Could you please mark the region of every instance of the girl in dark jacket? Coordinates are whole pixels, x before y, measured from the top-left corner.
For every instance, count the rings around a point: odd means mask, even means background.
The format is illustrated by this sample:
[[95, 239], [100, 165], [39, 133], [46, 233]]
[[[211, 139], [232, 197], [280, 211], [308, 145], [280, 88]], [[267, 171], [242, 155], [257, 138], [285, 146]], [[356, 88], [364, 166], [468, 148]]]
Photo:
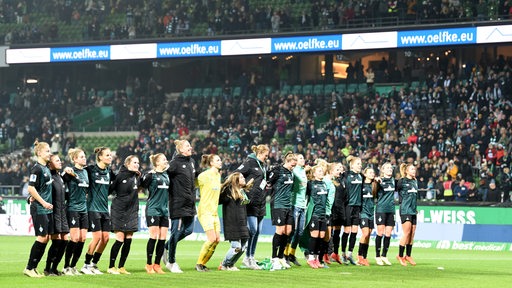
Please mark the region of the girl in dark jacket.
[[[139, 207], [138, 192], [140, 184], [139, 159], [134, 155], [130, 155], [125, 159], [124, 164], [121, 168], [110, 188], [114, 197], [112, 201], [111, 209], [112, 229], [115, 233], [116, 241], [112, 246], [110, 254], [110, 263], [108, 271], [109, 274], [131, 274], [124, 267], [124, 265], [129, 253], [133, 235], [134, 232], [138, 231], [138, 213]], [[118, 253], [122, 246], [121, 254], [119, 262], [118, 269], [115, 268], [115, 263]]]
[[244, 176], [239, 172], [235, 172], [229, 176], [222, 185], [219, 203], [223, 205], [223, 224], [225, 240], [230, 241], [231, 247], [228, 251], [224, 259], [219, 266], [219, 270], [237, 271], [239, 270], [235, 265], [237, 261], [243, 254], [247, 246], [249, 235], [249, 230], [247, 224], [247, 217], [246, 206], [250, 201], [245, 193], [244, 189], [250, 189], [251, 181], [247, 186]]
[[254, 184], [248, 194], [250, 202], [247, 206], [247, 225], [249, 229], [250, 236], [248, 242], [248, 248], [246, 252], [246, 256], [242, 262], [245, 266], [255, 270], [260, 269], [254, 257], [259, 234], [261, 231], [264, 217], [266, 213], [266, 196], [264, 190], [267, 183], [265, 162], [268, 157], [270, 149], [269, 149], [268, 145], [262, 144], [258, 145], [253, 145], [251, 148], [254, 153], [251, 153], [243, 163], [236, 171], [241, 173], [247, 181], [253, 180]]

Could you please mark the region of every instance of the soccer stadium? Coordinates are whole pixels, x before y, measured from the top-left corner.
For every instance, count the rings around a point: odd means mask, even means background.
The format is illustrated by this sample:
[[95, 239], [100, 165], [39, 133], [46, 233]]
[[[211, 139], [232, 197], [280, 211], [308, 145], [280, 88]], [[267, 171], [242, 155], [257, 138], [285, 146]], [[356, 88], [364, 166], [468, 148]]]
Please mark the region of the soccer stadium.
[[[40, 286], [42, 280], [58, 285], [125, 287], [127, 278], [152, 288], [161, 285], [231, 287], [234, 279], [253, 287], [288, 284], [292, 287], [325, 284], [436, 287], [500, 285], [512, 280], [506, 263], [512, 250], [512, 156], [512, 3], [507, 0], [322, 0], [231, 0], [203, 1], [179, 0], [105, 0], [62, 1], [0, 0], [0, 237], [2, 244], [0, 251], [0, 275], [7, 275], [10, 283], [24, 287]], [[84, 214], [89, 226], [73, 229], [83, 231], [79, 252], [66, 252], [75, 235], [64, 229], [56, 240], [57, 209], [62, 203], [67, 223], [70, 203], [78, 166], [86, 170], [88, 211]], [[328, 213], [319, 218], [320, 232], [298, 221], [295, 212], [295, 171], [299, 165], [307, 172], [308, 183], [334, 183], [327, 199], [311, 196], [315, 189], [304, 181], [305, 209], [315, 201], [322, 201]], [[250, 239], [230, 240], [224, 222], [231, 211], [223, 194], [228, 187], [233, 198], [240, 197]], [[164, 186], [164, 214], [153, 227], [153, 195]], [[380, 223], [380, 193], [389, 190], [392, 208], [386, 225]], [[191, 208], [179, 200], [188, 184], [175, 179], [182, 168], [190, 175]], [[105, 203], [90, 205], [95, 184], [104, 182]], [[292, 242], [298, 231], [312, 235], [308, 247]], [[118, 208], [122, 191], [136, 195], [128, 208]], [[260, 186], [262, 206], [256, 214], [250, 206], [261, 200], [249, 192]], [[153, 239], [155, 228], [169, 228], [165, 238]], [[335, 208], [339, 194], [347, 196], [342, 213]], [[67, 269], [75, 254], [77, 270], [73, 278]], [[366, 183], [383, 188], [378, 192], [365, 192]], [[314, 177], [319, 165], [330, 180]], [[370, 199], [371, 216], [364, 214], [365, 199]], [[76, 147], [86, 156], [77, 167]], [[340, 212], [343, 220], [338, 228], [333, 214]], [[152, 264], [150, 246], [161, 259]], [[205, 198], [214, 218], [205, 217]], [[146, 178], [169, 181], [150, 185]], [[263, 173], [252, 179], [251, 169]], [[122, 265], [113, 266], [119, 253]], [[415, 186], [402, 194], [403, 185]], [[94, 178], [105, 171], [107, 179]], [[383, 187], [389, 177], [393, 186]], [[209, 196], [202, 189], [218, 192]], [[366, 217], [373, 223], [363, 227]], [[135, 218], [122, 218], [130, 212]], [[385, 236], [379, 229], [386, 226]]]

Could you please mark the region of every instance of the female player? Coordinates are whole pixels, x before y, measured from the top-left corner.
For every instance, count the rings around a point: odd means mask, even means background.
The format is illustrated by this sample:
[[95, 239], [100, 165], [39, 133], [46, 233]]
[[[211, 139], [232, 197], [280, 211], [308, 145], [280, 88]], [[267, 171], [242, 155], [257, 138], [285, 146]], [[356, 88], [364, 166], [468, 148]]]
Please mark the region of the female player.
[[111, 230], [111, 221], [108, 206], [108, 200], [109, 188], [111, 181], [115, 180], [115, 176], [110, 167], [112, 160], [112, 151], [107, 147], [98, 147], [94, 149], [96, 156], [96, 163], [85, 168], [88, 174], [90, 186], [89, 187], [89, 192], [87, 196], [87, 206], [89, 222], [89, 231], [92, 232], [92, 239], [89, 244], [85, 257], [85, 261], [84, 265], [80, 271], [85, 274], [104, 274], [98, 269], [97, 265], [106, 246], [109, 240], [109, 234]]
[[[153, 166], [153, 170], [144, 175], [141, 185], [148, 190], [148, 195], [146, 207], [146, 220], [149, 232], [149, 237], [146, 248], [147, 254], [147, 263], [145, 267], [146, 272], [150, 274], [165, 274], [159, 263], [164, 253], [165, 242], [169, 225], [169, 211], [168, 207], [169, 193], [169, 185], [170, 181], [167, 172], [168, 162], [166, 157], [163, 153], [158, 153], [150, 156], [150, 161]], [[153, 253], [155, 252], [155, 259], [153, 265]]]
[[224, 259], [219, 266], [219, 270], [236, 271], [240, 271], [235, 265], [238, 260], [243, 254], [247, 246], [249, 235], [249, 230], [247, 224], [247, 217], [246, 206], [250, 201], [245, 192], [251, 187], [252, 181], [246, 183], [243, 175], [239, 172], [235, 172], [228, 176], [222, 185], [220, 194], [219, 203], [222, 204], [223, 218], [224, 236], [225, 240], [230, 241], [231, 246]]
[[[339, 185], [336, 188], [336, 192], [331, 215], [332, 233], [333, 251], [330, 258], [340, 264], [349, 264], [345, 257], [339, 257], [340, 235], [343, 227], [343, 232], [349, 234], [352, 227], [346, 225], [346, 214], [345, 210], [348, 205], [348, 198], [346, 193], [345, 184], [345, 167], [342, 165], [340, 165], [341, 172], [338, 178]], [[346, 247], [347, 236], [344, 245], [341, 247]]]
[[270, 171], [268, 178], [268, 182], [272, 185], [271, 202], [271, 211], [272, 225], [275, 226], [275, 232], [272, 243], [272, 269], [275, 270], [286, 269], [291, 268], [284, 258], [284, 253], [288, 240], [288, 236], [291, 232], [293, 223], [292, 204], [291, 200], [293, 184], [293, 174], [292, 172], [297, 163], [297, 159], [294, 153], [288, 152], [284, 157], [284, 161], [283, 165], [279, 165]]
[[326, 173], [323, 180], [325, 183], [328, 191], [326, 207], [326, 215], [327, 227], [325, 235], [323, 239], [321, 252], [319, 256], [319, 261], [322, 263], [331, 264], [329, 257], [328, 251], [329, 243], [331, 236], [331, 223], [332, 209], [339, 184], [337, 180], [340, 175], [342, 171], [342, 167], [341, 163], [328, 163], [326, 166]]
[[37, 271], [37, 267], [44, 253], [45, 249], [50, 237], [48, 236], [54, 233], [53, 228], [54, 223], [53, 219], [52, 188], [52, 178], [51, 173], [47, 166], [51, 156], [49, 143], [36, 141], [34, 144], [34, 152], [37, 157], [37, 161], [31, 169], [29, 180], [28, 192], [34, 201], [31, 205], [35, 205], [35, 210], [33, 214], [33, 223], [36, 239], [31, 249], [29, 259], [26, 267], [23, 272], [25, 276], [36, 278], [44, 277], [45, 276]]
[[357, 265], [369, 266], [369, 263], [367, 259], [367, 255], [369, 246], [370, 235], [374, 227], [374, 212], [375, 200], [378, 188], [378, 184], [375, 180], [375, 172], [373, 168], [368, 167], [363, 170], [364, 180], [362, 191], [362, 206], [360, 216], [360, 225], [362, 233], [360, 240], [358, 252], [358, 258]]
[[[400, 214], [403, 232], [403, 236], [400, 240], [399, 249], [399, 254], [396, 258], [402, 266], [407, 266], [407, 262], [408, 262], [415, 267], [416, 263], [411, 256], [413, 243], [417, 222], [417, 204], [418, 184], [416, 178], [416, 167], [411, 163], [402, 163], [400, 166], [400, 173], [402, 178], [397, 182], [397, 191], [399, 192], [400, 206]], [[406, 254], [404, 257], [404, 250]]]
[[[360, 158], [352, 155], [347, 156], [347, 161], [349, 164], [350, 170], [347, 174], [345, 180], [345, 186], [347, 191], [348, 203], [346, 210], [346, 226], [350, 226], [350, 234], [344, 231], [342, 238], [342, 245], [343, 257], [347, 259], [350, 264], [356, 265], [356, 263], [352, 257], [352, 253], [355, 246], [356, 238], [358, 231], [358, 227], [360, 223], [360, 216], [362, 200], [362, 190], [363, 178], [361, 174], [362, 162]], [[349, 240], [348, 247], [348, 254], [345, 254], [347, 239]]]
[[84, 151], [79, 148], [72, 148], [68, 150], [68, 157], [74, 165], [72, 168], [74, 176], [66, 173], [63, 178], [67, 186], [68, 191], [67, 202], [67, 212], [68, 224], [70, 228], [70, 240], [67, 245], [66, 249], [63, 273], [69, 276], [82, 274], [76, 269], [76, 265], [82, 253], [86, 238], [87, 231], [89, 227], [89, 223], [87, 209], [87, 201], [86, 197], [89, 189], [89, 177], [85, 169], [87, 160]]
[[304, 156], [301, 154], [296, 154], [297, 164], [293, 170], [293, 180], [292, 197], [293, 221], [292, 234], [289, 238], [289, 243], [285, 252], [285, 259], [297, 266], [301, 266], [296, 257], [295, 258], [295, 253], [299, 240], [303, 233], [305, 222], [305, 214], [307, 206], [306, 196], [307, 178], [304, 166], [305, 166]]
[[184, 273], [176, 261], [176, 250], [178, 242], [192, 233], [193, 229], [194, 217], [196, 213], [195, 200], [195, 180], [198, 174], [194, 160], [191, 158], [192, 152], [192, 147], [187, 140], [175, 140], [177, 153], [170, 162], [167, 171], [169, 175], [171, 185], [169, 189], [170, 193], [169, 204], [171, 223], [171, 234], [168, 243], [168, 256], [166, 266], [172, 273]]
[[207, 154], [202, 156], [200, 166], [208, 169], [198, 175], [198, 182], [200, 194], [200, 200], [198, 206], [198, 219], [208, 239], [203, 244], [196, 265], [196, 270], [199, 272], [205, 272], [209, 271], [205, 265], [213, 255], [220, 240], [220, 220], [218, 214], [219, 197], [221, 185], [221, 179], [220, 170], [222, 167], [222, 162], [220, 156], [213, 154]]
[[[134, 232], [138, 231], [138, 217], [139, 207], [138, 192], [140, 184], [140, 173], [139, 169], [140, 165], [138, 156], [131, 155], [126, 157], [124, 164], [121, 168], [115, 179], [110, 186], [110, 190], [114, 197], [112, 201], [111, 208], [112, 229], [115, 235], [116, 241], [111, 247], [110, 256], [110, 263], [107, 272], [110, 274], [132, 274], [126, 270], [124, 266], [129, 253]], [[122, 246], [120, 259], [118, 265], [118, 269], [114, 266], [118, 253]]]
[[315, 269], [324, 267], [320, 263], [318, 258], [325, 232], [327, 228], [326, 213], [326, 208], [328, 193], [326, 185], [323, 180], [324, 176], [324, 171], [321, 165], [316, 165], [311, 168], [310, 174], [310, 179], [308, 179], [307, 192], [306, 192], [309, 197], [307, 215], [310, 216], [307, 222], [307, 226], [310, 233], [309, 243], [307, 249], [308, 251], [307, 262], [310, 267]]
[[263, 218], [266, 214], [266, 202], [264, 190], [267, 184], [265, 162], [268, 157], [270, 149], [269, 149], [268, 145], [261, 144], [251, 146], [252, 152], [245, 160], [242, 165], [239, 166], [236, 171], [242, 173], [247, 182], [252, 180], [254, 184], [247, 194], [251, 202], [247, 205], [247, 222], [250, 236], [248, 242], [248, 247], [246, 251], [246, 256], [243, 260], [243, 264], [247, 267], [256, 270], [260, 269], [254, 257], [259, 235], [261, 231], [263, 222]]
[[[51, 236], [52, 242], [47, 255], [46, 267], [44, 271], [45, 276], [60, 276], [61, 274], [57, 269], [58, 265], [63, 257], [67, 243], [66, 236], [69, 232], [69, 228], [66, 213], [66, 198], [65, 200], [66, 187], [60, 172], [62, 169], [62, 164], [59, 155], [52, 155], [50, 158], [49, 167], [52, 174], [52, 191], [54, 228], [54, 232]], [[69, 173], [73, 173], [72, 169], [68, 168]]]
[[395, 223], [395, 215], [394, 194], [396, 190], [395, 187], [395, 180], [393, 176], [393, 166], [388, 162], [382, 165], [380, 170], [381, 174], [378, 180], [379, 184], [379, 189], [377, 195], [377, 201], [375, 219], [377, 227], [377, 234], [375, 239], [376, 257], [376, 264], [380, 266], [385, 265], [391, 265], [391, 263], [386, 256], [389, 249], [391, 236]]

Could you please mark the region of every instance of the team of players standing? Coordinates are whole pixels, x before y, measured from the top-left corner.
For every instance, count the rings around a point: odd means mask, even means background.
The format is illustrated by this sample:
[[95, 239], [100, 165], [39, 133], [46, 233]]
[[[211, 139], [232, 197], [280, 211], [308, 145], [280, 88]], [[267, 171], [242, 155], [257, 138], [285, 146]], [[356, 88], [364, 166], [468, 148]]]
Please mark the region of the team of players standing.
[[[236, 262], [245, 254], [241, 264], [247, 268], [258, 270], [263, 266], [254, 257], [266, 210], [266, 195], [271, 194], [271, 217], [275, 230], [272, 242], [271, 269], [287, 269], [292, 264], [301, 265], [294, 254], [298, 246], [304, 251], [308, 265], [315, 269], [325, 267], [333, 261], [343, 264], [369, 265], [367, 258], [370, 235], [376, 223], [376, 265], [392, 265], [387, 256], [391, 235], [395, 222], [394, 194], [398, 193], [400, 200], [400, 215], [403, 231], [397, 259], [401, 265], [416, 264], [411, 256], [416, 224], [416, 204], [417, 194], [416, 167], [411, 164], [401, 163], [399, 180], [395, 180], [393, 165], [385, 162], [379, 169], [380, 177], [371, 165], [363, 169], [361, 158], [348, 156], [349, 170], [345, 172], [342, 163], [328, 163], [320, 159], [314, 166], [305, 166], [304, 156], [288, 152], [283, 158], [283, 164], [270, 168], [266, 164], [270, 148], [263, 144], [252, 146], [253, 151], [242, 164], [222, 182], [220, 171], [223, 162], [218, 155], [203, 155], [200, 166], [205, 169], [201, 173], [191, 157], [193, 148], [187, 140], [176, 140], [176, 153], [170, 161], [161, 153], [150, 156], [152, 170], [142, 175], [139, 171], [139, 160], [137, 156], [128, 156], [117, 175], [111, 171], [112, 153], [108, 147], [95, 148], [96, 163], [87, 167], [85, 152], [79, 148], [69, 149], [68, 156], [74, 167], [64, 168], [58, 155], [52, 155], [48, 144], [43, 142], [33, 145], [37, 161], [32, 169], [29, 181], [31, 212], [36, 236], [24, 274], [30, 277], [38, 277], [59, 275], [102, 274], [97, 265], [113, 231], [116, 242], [111, 246], [108, 274], [130, 274], [124, 266], [129, 253], [133, 234], [138, 228], [138, 193], [141, 188], [147, 189], [146, 221], [149, 231], [146, 272], [150, 274], [164, 274], [160, 261], [173, 273], [183, 273], [176, 260], [177, 243], [192, 233], [196, 212], [195, 187], [199, 185], [200, 199], [197, 209], [197, 217], [206, 234], [195, 269], [200, 272], [210, 271], [206, 265], [212, 256], [220, 239], [220, 220], [217, 207], [222, 204], [224, 237], [231, 245], [223, 261], [218, 265], [219, 270], [237, 271]], [[86, 250], [84, 266], [79, 270], [75, 267], [82, 253], [88, 230], [93, 236]], [[43, 274], [36, 269], [50, 239], [52, 240]], [[362, 231], [357, 258], [352, 255], [359, 227]], [[108, 199], [110, 194], [114, 195], [109, 214]], [[64, 257], [64, 269], [60, 272], [57, 267]], [[168, 228], [171, 236], [166, 243]], [[115, 264], [120, 251], [119, 263]]]

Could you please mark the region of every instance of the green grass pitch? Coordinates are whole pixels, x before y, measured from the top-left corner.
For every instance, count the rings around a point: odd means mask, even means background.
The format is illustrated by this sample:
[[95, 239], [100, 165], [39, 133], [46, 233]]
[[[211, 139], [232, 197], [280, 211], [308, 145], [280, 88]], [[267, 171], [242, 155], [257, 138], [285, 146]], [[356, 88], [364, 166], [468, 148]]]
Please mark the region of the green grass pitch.
[[[196, 241], [183, 241], [178, 244], [177, 261], [185, 272], [181, 274], [149, 275], [144, 272], [146, 239], [135, 239], [125, 267], [132, 275], [92, 275], [52, 277], [37, 279], [28, 278], [22, 274], [28, 258], [29, 250], [35, 238], [23, 236], [0, 236], [0, 287], [67, 287], [71, 288], [88, 287], [116, 287], [139, 288], [162, 287], [266, 287], [416, 287], [508, 287], [512, 281], [512, 252], [459, 251], [416, 248], [412, 251], [418, 266], [401, 267], [396, 260], [397, 248], [391, 247], [388, 256], [394, 265], [381, 267], [376, 265], [373, 257], [375, 248], [370, 246], [369, 257], [371, 267], [345, 266], [331, 264], [329, 269], [310, 269], [300, 256], [300, 261], [305, 265], [287, 270], [273, 271], [261, 271], [243, 270], [236, 272], [215, 270], [228, 248], [228, 242], [221, 242], [207, 266], [213, 271], [206, 273], [195, 272], [194, 267], [202, 242]], [[259, 243], [257, 251], [256, 259], [262, 259], [270, 256], [270, 243]], [[114, 241], [111, 239], [98, 266], [104, 273], [108, 267], [110, 248]], [[46, 258], [46, 253], [38, 268], [39, 272], [43, 270]], [[78, 269], [84, 263], [81, 258]]]

